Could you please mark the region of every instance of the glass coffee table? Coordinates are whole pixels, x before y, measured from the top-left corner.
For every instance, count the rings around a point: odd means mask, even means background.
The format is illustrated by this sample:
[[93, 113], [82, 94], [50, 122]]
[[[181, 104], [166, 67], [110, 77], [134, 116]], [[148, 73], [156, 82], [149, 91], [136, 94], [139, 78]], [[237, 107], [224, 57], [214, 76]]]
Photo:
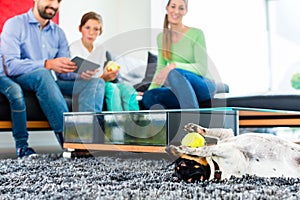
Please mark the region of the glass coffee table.
[[207, 128], [230, 128], [234, 130], [235, 135], [239, 135], [239, 127], [257, 127], [300, 126], [300, 113], [298, 112], [276, 110], [247, 108], [225, 107], [219, 108], [196, 109], [174, 110], [149, 110], [133, 111], [111, 112], [94, 113], [84, 112], [76, 112], [64, 113], [64, 148], [71, 152], [75, 150], [92, 150], [115, 151], [144, 152], [152, 152], [163, 153], [166, 146], [172, 144], [179, 145], [182, 138], [186, 133], [182, 127], [188, 123], [195, 123]]

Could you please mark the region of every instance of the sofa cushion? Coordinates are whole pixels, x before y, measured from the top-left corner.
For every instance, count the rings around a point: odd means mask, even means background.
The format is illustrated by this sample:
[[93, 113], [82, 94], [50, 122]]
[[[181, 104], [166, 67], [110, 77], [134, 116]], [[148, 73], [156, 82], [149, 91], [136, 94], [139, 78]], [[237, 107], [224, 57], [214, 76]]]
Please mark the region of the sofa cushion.
[[2, 94], [0, 94], [0, 118], [1, 122], [3, 120], [8, 121], [6, 120], [11, 120], [11, 116], [10, 111], [9, 103], [5, 96]]
[[[211, 102], [211, 106], [214, 107], [236, 107], [255, 108], [270, 109], [281, 110], [296, 111], [300, 111], [300, 103], [299, 105], [300, 98], [300, 94], [270, 94], [266, 95], [257, 95], [241, 96], [218, 98], [214, 98]], [[202, 105], [205, 106], [207, 105]]]
[[219, 82], [217, 84], [216, 82], [217, 89], [216, 91], [217, 95], [219, 93], [229, 93], [229, 86], [225, 83]]
[[120, 69], [118, 79], [119, 82], [123, 82], [127, 83], [131, 85], [134, 85], [140, 82], [141, 82], [144, 77], [146, 69], [146, 66], [147, 64], [145, 60], [138, 58], [129, 54], [128, 55], [124, 55], [119, 57], [117, 56], [113, 56], [113, 60], [119, 64], [121, 68]]
[[147, 66], [145, 74], [143, 80], [139, 83], [134, 85], [134, 88], [138, 91], [144, 92], [145, 91], [148, 89], [151, 83], [154, 76], [155, 70], [156, 72], [157, 62], [157, 55], [154, 54], [148, 51]]

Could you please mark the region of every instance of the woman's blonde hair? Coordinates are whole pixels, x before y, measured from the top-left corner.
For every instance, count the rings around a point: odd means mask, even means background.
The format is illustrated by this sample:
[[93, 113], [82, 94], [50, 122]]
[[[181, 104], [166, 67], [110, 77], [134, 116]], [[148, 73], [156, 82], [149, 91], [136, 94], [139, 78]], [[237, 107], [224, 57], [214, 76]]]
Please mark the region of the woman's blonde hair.
[[[172, 35], [172, 30], [171, 32], [169, 25], [168, 16], [166, 13], [164, 20], [163, 30], [162, 47], [163, 57], [168, 60], [170, 60], [172, 55], [171, 51]], [[186, 9], [188, 5], [188, 0], [182, 0], [186, 3]], [[168, 7], [171, 1], [171, 0], [169, 0], [167, 4]]]

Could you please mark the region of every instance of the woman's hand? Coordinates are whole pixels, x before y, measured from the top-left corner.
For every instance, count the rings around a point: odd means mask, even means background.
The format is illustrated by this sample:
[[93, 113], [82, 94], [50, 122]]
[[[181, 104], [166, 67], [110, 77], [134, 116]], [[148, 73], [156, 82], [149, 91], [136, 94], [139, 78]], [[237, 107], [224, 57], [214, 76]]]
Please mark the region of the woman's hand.
[[174, 63], [172, 63], [170, 64], [161, 70], [159, 72], [155, 77], [154, 79], [154, 83], [158, 85], [163, 85], [165, 82], [167, 78], [169, 73], [172, 69], [176, 68], [176, 64]]

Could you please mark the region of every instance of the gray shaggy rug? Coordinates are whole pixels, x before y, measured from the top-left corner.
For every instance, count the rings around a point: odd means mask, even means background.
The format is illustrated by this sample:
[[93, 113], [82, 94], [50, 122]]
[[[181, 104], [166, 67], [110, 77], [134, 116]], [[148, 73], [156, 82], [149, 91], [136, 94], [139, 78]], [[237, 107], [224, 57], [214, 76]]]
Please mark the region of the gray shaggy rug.
[[36, 158], [12, 159], [6, 159], [0, 160], [0, 199], [92, 199], [152, 199], [161, 199], [165, 200], [172, 199], [223, 199], [227, 200], [248, 199], [300, 199], [300, 178], [261, 178], [247, 175], [242, 178], [233, 177], [227, 180], [219, 182], [208, 181], [197, 183], [186, 183], [179, 180], [173, 176], [172, 166], [168, 167], [172, 161], [165, 155], [159, 155], [151, 156], [144, 154], [136, 154], [126, 154], [107, 155], [85, 158], [76, 158], [70, 159], [64, 158], [59, 154], [44, 154], [40, 155]]

